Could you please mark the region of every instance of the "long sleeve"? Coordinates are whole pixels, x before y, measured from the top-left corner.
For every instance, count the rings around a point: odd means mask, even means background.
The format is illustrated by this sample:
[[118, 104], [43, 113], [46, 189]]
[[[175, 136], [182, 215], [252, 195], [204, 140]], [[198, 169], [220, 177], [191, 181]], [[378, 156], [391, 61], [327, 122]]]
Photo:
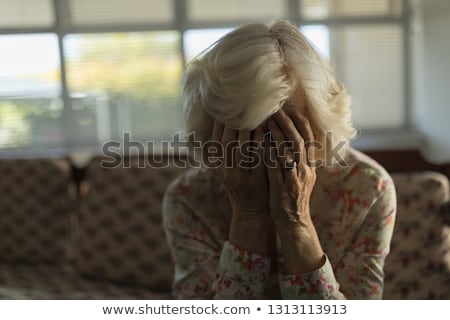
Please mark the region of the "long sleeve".
[[[396, 210], [396, 204], [395, 189], [392, 181], [388, 175], [382, 178], [374, 177], [374, 188], [368, 191], [369, 198], [375, 199], [368, 206], [366, 200], [352, 196], [362, 191], [355, 189], [349, 189], [342, 202], [353, 204], [349, 206], [343, 206], [344, 211], [352, 216], [352, 221], [357, 225], [355, 235], [350, 241], [341, 260], [333, 268], [327, 256], [325, 264], [319, 269], [303, 275], [286, 275], [280, 274], [280, 284], [282, 296], [285, 299], [381, 299], [384, 277], [383, 268], [385, 259], [388, 253], [394, 225]], [[338, 233], [327, 232], [331, 238]], [[336, 238], [333, 243], [341, 243]], [[372, 197], [373, 189], [376, 195]], [[352, 230], [351, 226], [345, 229]]]
[[326, 299], [345, 299], [345, 295], [339, 291], [340, 287], [334, 274], [333, 269], [327, 256], [327, 258], [324, 265], [320, 269], [307, 273], [299, 275], [285, 275], [280, 273], [279, 277], [281, 294], [283, 299], [287, 299], [291, 300], [298, 299], [313, 299], [317, 300]]
[[340, 281], [342, 289], [349, 299], [382, 299], [384, 276], [384, 269], [385, 260], [390, 250], [390, 244], [394, 228], [396, 213], [396, 195], [394, 185], [390, 177], [387, 179], [381, 180], [379, 184], [380, 192], [379, 196], [371, 208], [350, 247], [344, 257], [337, 266], [338, 271], [336, 274]]
[[225, 299], [260, 299], [264, 297], [266, 287], [269, 274], [270, 264], [270, 260], [266, 257], [260, 256], [226, 242], [223, 248], [213, 287], [216, 294], [214, 298]]
[[254, 299], [263, 298], [269, 270], [270, 262], [268, 258], [262, 257], [232, 245], [222, 239], [218, 227], [219, 223], [210, 224], [188, 205], [188, 201], [184, 201], [186, 192], [192, 197], [191, 191], [187, 189], [183, 182], [178, 181], [169, 187], [163, 200], [163, 220], [165, 232], [175, 265], [175, 271], [173, 287], [173, 295], [179, 299]]

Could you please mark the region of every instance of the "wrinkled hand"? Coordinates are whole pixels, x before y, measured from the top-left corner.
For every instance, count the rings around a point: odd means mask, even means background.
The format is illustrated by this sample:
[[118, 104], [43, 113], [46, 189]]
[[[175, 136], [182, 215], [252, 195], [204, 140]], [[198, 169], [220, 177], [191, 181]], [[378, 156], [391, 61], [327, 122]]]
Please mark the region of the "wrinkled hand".
[[216, 146], [221, 148], [218, 159], [214, 171], [220, 179], [226, 190], [232, 209], [232, 217], [227, 240], [232, 244], [262, 256], [267, 255], [267, 222], [269, 215], [269, 187], [263, 163], [263, 150], [261, 146], [263, 139], [263, 129], [259, 127], [252, 131], [244, 130], [237, 131], [216, 122], [213, 131], [213, 138], [216, 142]]
[[[310, 199], [316, 181], [313, 136], [309, 123], [306, 118], [297, 112], [293, 111], [287, 114], [282, 110], [270, 117], [267, 126], [272, 135], [271, 148], [265, 148], [266, 168], [269, 182], [270, 202], [270, 209], [274, 223], [280, 238], [282, 254], [284, 258], [284, 273], [289, 274], [300, 274], [310, 272], [323, 266], [326, 260], [322, 247], [310, 215]], [[287, 146], [283, 141], [290, 142], [291, 146]], [[274, 149], [273, 145], [278, 146]], [[269, 164], [267, 159], [271, 160]]]
[[269, 210], [269, 191], [268, 182], [263, 163], [263, 151], [261, 147], [263, 140], [263, 128], [259, 127], [252, 131], [246, 130], [237, 131], [215, 121], [212, 137], [215, 141], [220, 142], [221, 148], [218, 159], [222, 159], [220, 163], [216, 163], [215, 173], [219, 176], [227, 192], [228, 196], [233, 212], [233, 216], [252, 217], [267, 217]]
[[288, 114], [284, 111], [280, 110], [269, 119], [267, 123], [267, 128], [271, 133], [271, 148], [265, 148], [266, 171], [269, 181], [270, 203], [270, 210], [275, 224], [279, 232], [288, 228], [295, 228], [310, 223], [310, 199], [316, 180], [316, 172], [314, 166], [314, 147], [312, 143], [314, 139], [311, 128], [307, 119], [297, 112], [293, 111]]

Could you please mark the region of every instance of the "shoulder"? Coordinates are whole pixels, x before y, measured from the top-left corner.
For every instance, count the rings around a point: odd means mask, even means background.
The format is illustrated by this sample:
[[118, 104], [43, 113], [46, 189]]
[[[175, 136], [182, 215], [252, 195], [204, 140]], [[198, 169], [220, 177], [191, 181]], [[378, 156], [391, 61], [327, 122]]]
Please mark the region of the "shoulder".
[[348, 157], [348, 163], [349, 165], [346, 171], [346, 180], [348, 180], [357, 186], [369, 188], [378, 195], [387, 191], [391, 192], [394, 187], [393, 181], [391, 177], [384, 167], [367, 155], [354, 149], [350, 149]]
[[225, 194], [222, 185], [217, 177], [209, 170], [203, 171], [198, 168], [194, 168], [187, 171], [172, 181], [166, 190], [163, 202], [163, 216], [166, 218], [171, 215], [176, 214], [186, 214], [192, 217], [201, 215], [206, 211], [211, 211], [222, 198]]
[[348, 180], [357, 188], [357, 193], [362, 197], [367, 196], [366, 200], [369, 204], [371, 214], [370, 214], [374, 221], [385, 220], [388, 216], [390, 220], [394, 216], [395, 216], [397, 204], [395, 186], [393, 180], [387, 171], [377, 162], [368, 156], [352, 148], [349, 155], [350, 168]]
[[202, 194], [204, 195], [220, 187], [218, 180], [210, 171], [204, 171], [198, 168], [194, 168], [187, 171], [179, 176], [169, 184], [164, 197], [171, 197], [179, 199], [188, 199], [196, 196]]
[[375, 201], [379, 198], [388, 197], [395, 200], [395, 189], [393, 181], [389, 174], [378, 162], [361, 152], [351, 148], [346, 159], [345, 163], [329, 168], [323, 168], [324, 173], [322, 173], [324, 183], [332, 186], [339, 190], [344, 190], [348, 193], [354, 196], [360, 197], [370, 202]]
[[165, 192], [162, 207], [163, 222], [166, 229], [177, 229], [178, 231], [186, 229], [192, 224], [192, 220], [195, 216], [196, 209], [191, 205], [192, 199], [196, 199], [196, 195], [202, 192], [202, 172], [198, 169], [190, 169], [176, 178], [176, 179], [171, 182]]
[[210, 171], [203, 171], [199, 169], [191, 169], [178, 177], [170, 184], [166, 191], [162, 206], [162, 215], [163, 225], [166, 232], [172, 236], [175, 234], [182, 234], [190, 238], [199, 239], [203, 241], [209, 241], [213, 239], [215, 243], [219, 243], [224, 239], [226, 239], [230, 216], [229, 214], [230, 210], [225, 190], [217, 177]]

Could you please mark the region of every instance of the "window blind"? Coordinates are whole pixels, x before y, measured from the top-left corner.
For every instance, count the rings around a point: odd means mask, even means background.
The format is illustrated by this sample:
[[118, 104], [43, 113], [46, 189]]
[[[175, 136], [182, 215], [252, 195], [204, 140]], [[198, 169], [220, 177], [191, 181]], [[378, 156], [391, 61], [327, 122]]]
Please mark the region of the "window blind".
[[0, 0], [0, 28], [47, 27], [51, 27], [55, 22], [52, 2], [51, 0]]
[[396, 25], [378, 25], [357, 25], [329, 27], [330, 39], [330, 56], [334, 65], [338, 78], [344, 83], [352, 97], [352, 105], [353, 119], [357, 127], [368, 129], [401, 127], [405, 122], [404, 99], [403, 37], [401, 26]]
[[174, 21], [174, 14], [173, 1], [163, 0], [108, 0], [69, 0], [70, 8], [70, 17], [71, 21], [74, 26], [79, 26], [118, 25], [129, 25], [144, 24], [165, 23]]
[[402, 10], [402, 0], [321, 0], [301, 0], [300, 12], [304, 19], [321, 19], [335, 17], [357, 17], [380, 16], [397, 16], [401, 14]]
[[286, 17], [288, 11], [285, 5], [287, 1], [279, 0], [233, 0], [221, 1], [199, 0], [189, 0], [187, 3], [187, 18], [192, 21], [198, 22], [205, 21], [225, 21], [248, 20], [255, 21], [266, 20], [275, 18]]

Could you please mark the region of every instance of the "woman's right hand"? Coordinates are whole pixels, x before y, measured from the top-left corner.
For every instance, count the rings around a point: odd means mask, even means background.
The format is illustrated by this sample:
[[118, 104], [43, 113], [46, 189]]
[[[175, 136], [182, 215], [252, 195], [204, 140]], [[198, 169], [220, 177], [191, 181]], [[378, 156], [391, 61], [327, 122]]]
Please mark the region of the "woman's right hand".
[[234, 130], [215, 121], [213, 132], [213, 140], [221, 143], [222, 147], [219, 153], [219, 158], [222, 162], [216, 162], [215, 171], [221, 180], [227, 192], [234, 215], [246, 217], [256, 217], [265, 215], [269, 213], [269, 188], [263, 161], [263, 151], [262, 147], [263, 139], [263, 128], [259, 127], [252, 131], [246, 130]]
[[218, 175], [226, 190], [232, 209], [232, 219], [229, 232], [229, 242], [232, 244], [260, 255], [267, 255], [267, 225], [269, 214], [269, 188], [263, 160], [263, 150], [262, 146], [264, 134], [261, 126], [252, 131], [246, 130], [234, 130], [215, 121], [212, 137], [217, 142], [215, 146], [221, 146], [219, 154], [213, 170]]

